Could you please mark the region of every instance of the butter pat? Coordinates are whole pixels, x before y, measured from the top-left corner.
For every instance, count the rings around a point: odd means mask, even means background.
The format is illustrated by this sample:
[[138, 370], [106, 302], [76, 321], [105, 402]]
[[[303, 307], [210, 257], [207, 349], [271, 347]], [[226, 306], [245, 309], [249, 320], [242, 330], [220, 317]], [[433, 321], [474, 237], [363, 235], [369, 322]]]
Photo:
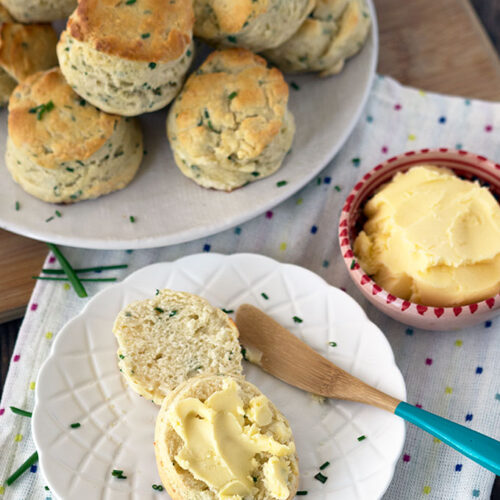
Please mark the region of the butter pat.
[[285, 500], [289, 495], [288, 478], [290, 474], [289, 458], [296, 452], [293, 442], [287, 445], [279, 442], [269, 430], [268, 426], [273, 422], [273, 412], [266, 397], [262, 395], [252, 398], [245, 406], [239, 392], [239, 387], [235, 379], [225, 379], [223, 389], [214, 393], [204, 401], [192, 397], [181, 400], [170, 409], [166, 417], [183, 442], [183, 446], [174, 458], [180, 467], [188, 471], [197, 479], [205, 483], [217, 496], [220, 500], [236, 500], [254, 498], [260, 490], [256, 486], [259, 476], [268, 496], [279, 500]]
[[476, 302], [497, 294], [500, 290], [500, 206], [489, 190], [476, 183], [461, 179], [446, 169], [425, 165], [414, 167], [405, 173], [399, 173], [372, 198], [365, 205], [365, 214], [368, 219], [362, 231], [355, 240], [354, 251], [362, 268], [382, 287], [395, 296], [421, 304], [433, 306], [458, 306]]

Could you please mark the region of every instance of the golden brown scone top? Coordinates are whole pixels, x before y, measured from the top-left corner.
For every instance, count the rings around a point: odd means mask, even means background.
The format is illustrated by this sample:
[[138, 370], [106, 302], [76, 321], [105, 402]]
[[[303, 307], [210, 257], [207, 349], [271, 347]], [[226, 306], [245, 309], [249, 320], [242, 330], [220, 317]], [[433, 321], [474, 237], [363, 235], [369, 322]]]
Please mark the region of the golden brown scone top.
[[47, 168], [55, 168], [65, 161], [85, 160], [103, 146], [113, 133], [115, 127], [121, 117], [104, 113], [88, 103], [75, 93], [65, 81], [59, 69], [55, 68], [45, 72], [40, 72], [30, 76], [19, 84], [12, 93], [9, 103], [8, 129], [10, 137], [16, 147], [24, 149], [36, 163]]
[[281, 72], [276, 68], [269, 69], [265, 60], [245, 49], [237, 48], [212, 52], [198, 70], [189, 77], [180, 95], [176, 100], [172, 111], [175, 115], [176, 130], [172, 132], [191, 156], [209, 154], [214, 142], [218, 142], [218, 147], [226, 147], [228, 156], [234, 154], [239, 158], [254, 158], [259, 155], [281, 129], [288, 102], [288, 87]]
[[194, 17], [191, 0], [80, 0], [77, 8], [69, 19], [67, 27], [70, 34], [78, 40], [88, 43], [98, 51], [136, 61], [167, 62], [179, 58], [191, 42]]
[[264, 13], [268, 10], [268, 5], [270, 0], [194, 0], [203, 6], [204, 9], [210, 9], [216, 19], [213, 19], [219, 27], [219, 33], [206, 33], [206, 36], [215, 36], [221, 33], [231, 34], [239, 32], [244, 27], [246, 23]]
[[6, 22], [0, 25], [0, 66], [15, 79], [19, 81], [40, 70], [56, 66], [58, 62], [56, 53], [57, 35], [51, 25], [47, 24], [34, 24], [28, 25]]
[[9, 22], [14, 21], [14, 20], [8, 11], [4, 6], [0, 4], [0, 23]]

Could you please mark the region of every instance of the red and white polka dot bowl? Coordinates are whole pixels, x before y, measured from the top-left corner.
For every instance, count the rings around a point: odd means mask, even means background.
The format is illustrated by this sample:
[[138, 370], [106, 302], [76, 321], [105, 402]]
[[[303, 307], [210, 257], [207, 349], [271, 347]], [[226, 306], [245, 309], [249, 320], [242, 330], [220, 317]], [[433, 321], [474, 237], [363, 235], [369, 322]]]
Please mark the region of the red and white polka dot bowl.
[[434, 307], [419, 305], [396, 297], [380, 287], [363, 271], [353, 253], [352, 245], [362, 225], [362, 209], [365, 202], [380, 186], [388, 182], [398, 171], [405, 171], [418, 164], [429, 164], [449, 168], [462, 178], [474, 180], [478, 179], [483, 185], [487, 185], [496, 197], [500, 200], [500, 164], [496, 164], [484, 157], [464, 151], [441, 148], [412, 151], [396, 156], [377, 166], [363, 177], [355, 186], [347, 198], [341, 214], [339, 228], [339, 239], [342, 256], [352, 279], [362, 293], [373, 305], [392, 318], [408, 325], [423, 329], [444, 331], [460, 329], [487, 320], [500, 313], [500, 294], [480, 302], [459, 307]]

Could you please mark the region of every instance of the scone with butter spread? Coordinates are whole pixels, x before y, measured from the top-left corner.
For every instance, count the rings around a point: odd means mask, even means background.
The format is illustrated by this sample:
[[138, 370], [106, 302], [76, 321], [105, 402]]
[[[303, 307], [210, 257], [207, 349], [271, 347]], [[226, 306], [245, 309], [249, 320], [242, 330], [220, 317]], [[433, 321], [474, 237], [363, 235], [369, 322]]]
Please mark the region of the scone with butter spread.
[[50, 22], [61, 19], [67, 18], [77, 6], [77, 0], [1, 0], [2, 3], [18, 21], [25, 23], [44, 22]]
[[281, 72], [275, 68], [269, 69], [264, 59], [245, 49], [227, 49], [212, 52], [198, 70], [189, 77], [182, 91], [170, 109], [167, 121], [167, 133], [176, 163], [182, 173], [203, 187], [229, 191], [272, 174], [278, 170], [291, 146], [295, 129], [293, 117], [287, 106], [289, 90]]
[[141, 129], [136, 121], [102, 112], [77, 95], [66, 82], [58, 67], [48, 71], [37, 73], [25, 79], [14, 89], [9, 103], [8, 132], [6, 164], [14, 180], [28, 193], [44, 201], [56, 203], [71, 203], [100, 196], [125, 187], [133, 179], [141, 162], [143, 153]]
[[242, 378], [223, 376], [201, 376], [190, 379], [175, 389], [164, 401], [157, 418], [155, 433], [155, 449], [157, 465], [162, 482], [173, 500], [234, 500], [238, 499], [287, 500], [294, 498], [298, 485], [298, 462], [292, 431], [286, 419], [266, 396], [256, 387]]
[[0, 105], [5, 105], [18, 82], [30, 75], [39, 71], [48, 69], [57, 65], [56, 47], [57, 41], [57, 35], [54, 29], [49, 24], [35, 24], [27, 25], [11, 22], [11, 17], [3, 7], [0, 12]]
[[368, 8], [364, 0], [317, 0], [315, 8], [294, 35], [278, 47], [264, 52], [264, 56], [285, 72], [295, 73], [304, 72], [319, 72], [321, 77], [339, 73], [343, 69], [345, 61], [360, 51], [368, 37], [371, 21]]
[[177, 0], [142, 0], [133, 2], [110, 0], [80, 0], [78, 7], [70, 17], [57, 48], [59, 62], [64, 76], [77, 93], [97, 107], [107, 112], [127, 116], [132, 116], [154, 111], [167, 105], [179, 92], [193, 56], [192, 30], [194, 21], [191, 1]]
[[199, 37], [217, 46], [242, 47], [257, 52], [278, 46], [293, 35], [311, 11], [315, 0], [194, 0], [195, 20], [194, 34]]
[[391, 182], [381, 187], [365, 206], [366, 223], [354, 242], [354, 252], [362, 268], [382, 287], [397, 297], [427, 306], [442, 307], [462, 306], [489, 298], [500, 292], [500, 205], [489, 190], [478, 183], [462, 179], [449, 170], [429, 165], [418, 165], [404, 173], [398, 172]]
[[166, 395], [181, 383], [190, 378], [202, 374], [219, 374], [242, 375], [241, 353], [238, 338], [239, 334], [234, 322], [220, 309], [212, 306], [207, 300], [189, 293], [165, 289], [159, 291], [153, 298], [134, 302], [125, 307], [116, 318], [113, 330], [118, 342], [118, 361], [121, 372], [132, 389], [143, 397], [153, 400], [157, 404], [161, 404]]

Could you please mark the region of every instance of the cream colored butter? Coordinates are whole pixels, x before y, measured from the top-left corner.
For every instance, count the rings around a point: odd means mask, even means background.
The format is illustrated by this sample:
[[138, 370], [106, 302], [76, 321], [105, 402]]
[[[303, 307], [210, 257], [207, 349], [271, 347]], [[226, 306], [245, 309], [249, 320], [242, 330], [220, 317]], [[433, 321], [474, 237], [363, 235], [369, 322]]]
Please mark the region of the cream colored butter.
[[219, 500], [236, 500], [253, 497], [257, 492], [255, 479], [259, 465], [255, 455], [268, 452], [271, 456], [263, 465], [264, 485], [271, 496], [280, 500], [288, 497], [283, 495], [288, 489], [289, 461], [286, 459], [295, 453], [294, 444], [284, 445], [277, 441], [268, 433], [263, 433], [261, 427], [271, 424], [273, 416], [268, 399], [263, 395], [252, 398], [246, 409], [239, 394], [239, 387], [235, 380], [224, 380], [223, 389], [213, 394], [203, 402], [196, 398], [186, 398], [170, 409], [166, 418], [185, 444], [175, 458], [180, 467], [190, 472], [196, 478], [202, 481], [217, 493]]
[[381, 286], [394, 295], [421, 304], [435, 306], [457, 306], [479, 301], [494, 295], [500, 291], [500, 206], [489, 190], [473, 182], [462, 180], [446, 169], [424, 165], [414, 167], [405, 173], [399, 173], [366, 204], [365, 213], [368, 218], [363, 230], [355, 240], [354, 251], [362, 268]]

